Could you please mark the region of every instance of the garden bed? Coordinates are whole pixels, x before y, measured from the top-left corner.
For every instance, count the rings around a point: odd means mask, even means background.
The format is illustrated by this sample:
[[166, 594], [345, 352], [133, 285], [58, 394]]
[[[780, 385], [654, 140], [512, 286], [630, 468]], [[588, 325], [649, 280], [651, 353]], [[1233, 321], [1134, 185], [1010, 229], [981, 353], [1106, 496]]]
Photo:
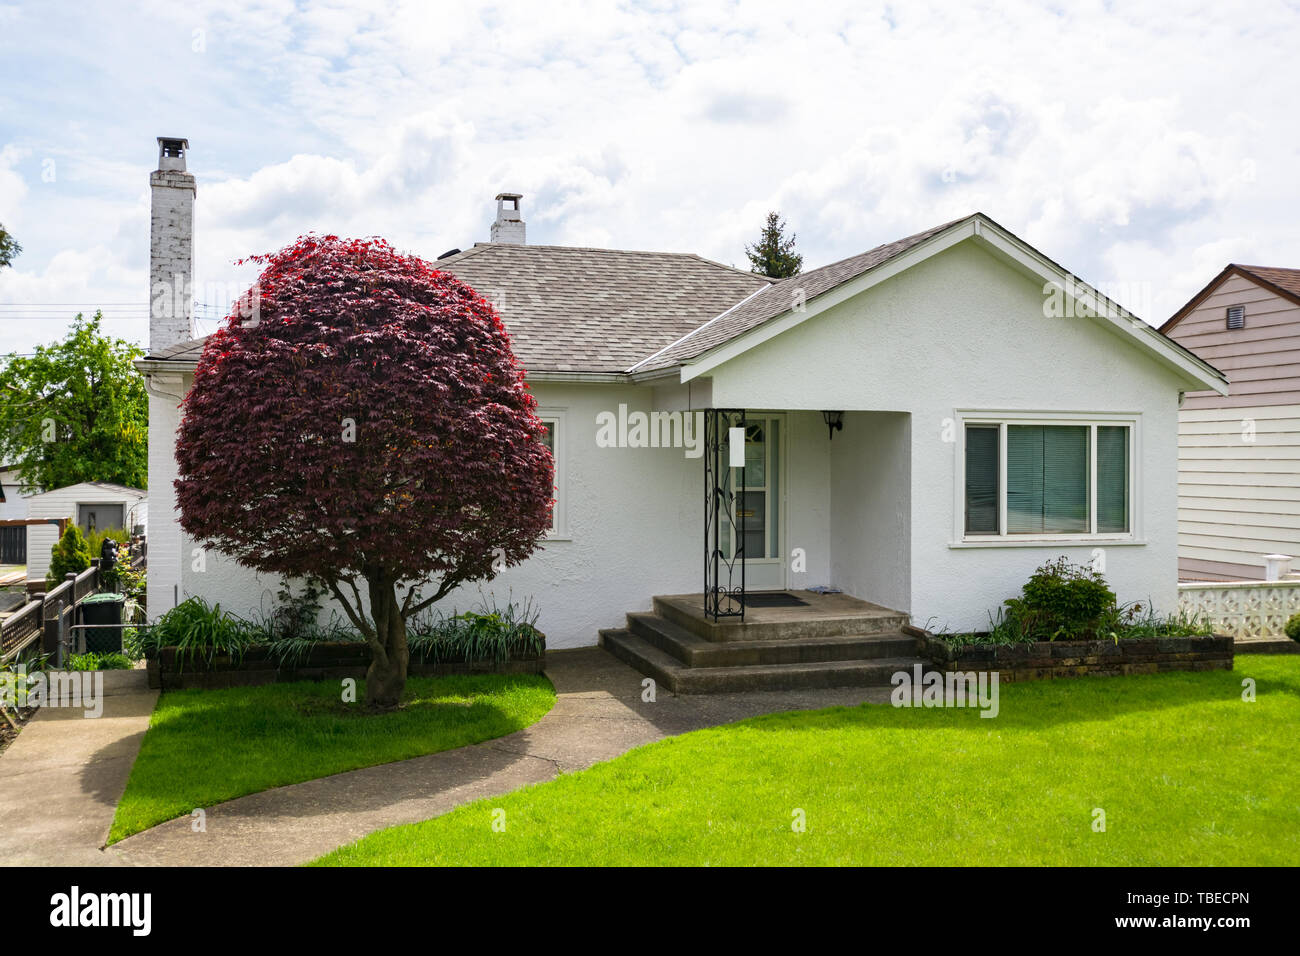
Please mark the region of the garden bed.
[[1090, 640], [1065, 640], [999, 644], [969, 643], [956, 646], [924, 630], [909, 627], [908, 631], [918, 638], [921, 653], [945, 671], [998, 672], [1000, 681], [1020, 681], [1092, 675], [1107, 676], [1181, 671], [1232, 670], [1234, 658], [1234, 638], [1226, 635]]
[[[281, 659], [265, 646], [251, 646], [237, 658], [227, 655], [216, 656], [212, 660], [194, 659], [173, 647], [164, 647], [147, 662], [149, 687], [162, 690], [199, 689], [260, 685], [286, 682], [352, 678], [364, 679], [370, 659], [370, 649], [365, 643], [355, 642], [320, 642], [291, 660]], [[436, 676], [462, 674], [542, 674], [545, 663], [545, 651], [512, 654], [507, 660], [467, 659], [463, 656], [433, 659], [412, 653], [408, 671], [410, 676]]]

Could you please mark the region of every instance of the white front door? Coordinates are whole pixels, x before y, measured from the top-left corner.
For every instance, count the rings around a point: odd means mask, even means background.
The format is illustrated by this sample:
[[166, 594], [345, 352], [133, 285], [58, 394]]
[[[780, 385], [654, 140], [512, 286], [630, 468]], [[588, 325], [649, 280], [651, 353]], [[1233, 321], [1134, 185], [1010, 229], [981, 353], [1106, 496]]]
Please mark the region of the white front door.
[[[737, 501], [737, 521], [733, 531], [733, 542], [743, 535], [745, 563], [745, 586], [747, 591], [782, 590], [787, 587], [786, 572], [784, 522], [785, 476], [785, 420], [783, 415], [755, 413], [746, 415], [746, 434], [743, 497]], [[732, 469], [733, 487], [739, 487], [741, 469]]]

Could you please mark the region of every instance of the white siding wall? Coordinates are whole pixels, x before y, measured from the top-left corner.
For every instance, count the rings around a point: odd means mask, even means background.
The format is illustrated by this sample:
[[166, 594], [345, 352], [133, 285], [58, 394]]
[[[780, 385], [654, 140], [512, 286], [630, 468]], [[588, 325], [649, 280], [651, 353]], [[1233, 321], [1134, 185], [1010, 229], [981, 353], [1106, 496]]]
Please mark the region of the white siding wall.
[[0, 506], [0, 520], [20, 520], [27, 518], [27, 499], [20, 494], [17, 472], [3, 469], [0, 473], [0, 481], [3, 485], [5, 500]]
[[[1063, 553], [1078, 562], [1089, 560], [1095, 545], [1079, 543], [1007, 546], [954, 547], [955, 443], [943, 440], [944, 428], [961, 409], [1140, 413], [1142, 481], [1138, 503], [1145, 535], [1139, 544], [1106, 546], [1106, 575], [1123, 600], [1151, 599], [1162, 612], [1177, 608], [1177, 400], [1181, 381], [1132, 344], [1090, 319], [1045, 319], [1041, 281], [1028, 279], [967, 241], [712, 370], [714, 401], [720, 406], [764, 405], [794, 408], [898, 411], [910, 413], [910, 553], [891, 556], [909, 564], [912, 620], [963, 629], [985, 626], [988, 612], [1015, 593], [1038, 565]], [[837, 570], [881, 559], [864, 540], [853, 552], [833, 556]]]
[[1184, 577], [1205, 580], [1264, 579], [1264, 553], [1284, 553], [1300, 558], [1300, 404], [1253, 407], [1183, 409], [1179, 416], [1179, 533], [1181, 568]]

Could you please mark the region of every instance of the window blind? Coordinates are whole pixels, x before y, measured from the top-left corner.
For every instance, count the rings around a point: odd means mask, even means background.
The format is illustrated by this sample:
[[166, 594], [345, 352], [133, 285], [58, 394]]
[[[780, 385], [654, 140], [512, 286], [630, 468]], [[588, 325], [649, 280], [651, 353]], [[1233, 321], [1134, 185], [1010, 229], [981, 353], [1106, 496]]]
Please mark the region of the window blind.
[[1129, 474], [1129, 443], [1128, 428], [1123, 426], [1097, 426], [1097, 532], [1129, 532], [1128, 478]]
[[1089, 428], [1085, 426], [1033, 425], [1009, 425], [1007, 429], [1007, 533], [1085, 533], [1090, 530], [1089, 499]]
[[967, 426], [965, 437], [965, 483], [966, 517], [965, 530], [967, 534], [998, 534], [999, 474], [999, 430], [997, 426]]

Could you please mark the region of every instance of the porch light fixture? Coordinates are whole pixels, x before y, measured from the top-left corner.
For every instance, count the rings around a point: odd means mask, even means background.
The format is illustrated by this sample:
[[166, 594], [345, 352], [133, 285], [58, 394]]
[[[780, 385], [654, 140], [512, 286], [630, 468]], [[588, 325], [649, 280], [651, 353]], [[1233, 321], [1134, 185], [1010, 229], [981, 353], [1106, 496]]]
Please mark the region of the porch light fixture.
[[829, 436], [828, 440], [832, 439], [835, 431], [843, 429], [843, 411], [834, 411], [824, 410], [822, 413], [824, 421], [828, 427]]

